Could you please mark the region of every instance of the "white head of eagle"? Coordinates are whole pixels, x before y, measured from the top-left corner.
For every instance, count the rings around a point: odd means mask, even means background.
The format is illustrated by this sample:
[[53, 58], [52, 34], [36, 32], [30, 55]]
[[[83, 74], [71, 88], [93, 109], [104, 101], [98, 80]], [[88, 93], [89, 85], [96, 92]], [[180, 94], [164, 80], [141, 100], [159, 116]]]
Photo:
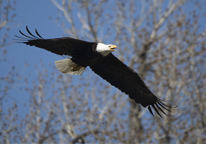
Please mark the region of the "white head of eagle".
[[116, 45], [109, 44], [107, 45], [102, 43], [98, 43], [96, 49], [96, 51], [104, 56], [106, 56], [110, 53], [117, 50], [114, 50], [118, 48], [117, 47]]

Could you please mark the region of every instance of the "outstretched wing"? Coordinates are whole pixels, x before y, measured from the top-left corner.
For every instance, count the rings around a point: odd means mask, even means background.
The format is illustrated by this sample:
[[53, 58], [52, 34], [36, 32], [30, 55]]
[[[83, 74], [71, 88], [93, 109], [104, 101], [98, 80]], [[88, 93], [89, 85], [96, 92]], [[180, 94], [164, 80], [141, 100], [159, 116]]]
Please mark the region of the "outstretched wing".
[[161, 116], [161, 112], [165, 114], [166, 116], [166, 113], [162, 109], [170, 111], [169, 110], [167, 105], [166, 105], [157, 97], [150, 91], [137, 73], [122, 62], [112, 54], [110, 53], [109, 55], [105, 57], [103, 61], [94, 65], [90, 66], [90, 67], [93, 71], [111, 84], [119, 89], [123, 92], [127, 94], [128, 94], [131, 99], [135, 100], [136, 103], [140, 103], [142, 106], [147, 107], [147, 105], [149, 110], [152, 115], [153, 115], [153, 113], [151, 109], [151, 107], [156, 111], [159, 116]]
[[25, 34], [19, 30], [19, 31], [22, 36], [18, 36], [14, 35], [17, 37], [18, 42], [28, 44], [26, 45], [35, 46], [44, 49], [56, 54], [61, 55], [67, 55], [72, 56], [79, 52], [84, 52], [85, 49], [92, 48], [92, 46], [96, 43], [88, 42], [84, 41], [68, 37], [59, 38], [49, 39], [45, 39], [42, 37], [41, 36], [35, 28], [35, 31], [36, 35], [32, 34], [29, 30], [27, 26], [26, 25], [26, 29], [28, 33], [28, 35]]

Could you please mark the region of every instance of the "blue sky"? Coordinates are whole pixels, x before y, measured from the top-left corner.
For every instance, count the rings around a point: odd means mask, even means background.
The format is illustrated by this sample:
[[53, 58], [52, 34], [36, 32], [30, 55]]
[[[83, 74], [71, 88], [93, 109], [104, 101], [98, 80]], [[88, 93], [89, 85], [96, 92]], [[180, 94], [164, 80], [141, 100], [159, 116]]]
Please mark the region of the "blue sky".
[[[16, 16], [12, 22], [7, 25], [10, 29], [9, 34], [9, 38], [8, 42], [15, 42], [6, 48], [7, 52], [6, 56], [7, 58], [7, 62], [1, 63], [0, 74], [3, 76], [8, 74], [8, 72], [11, 68], [11, 66], [15, 66], [15, 71], [24, 76], [29, 78], [28, 86], [38, 75], [38, 72], [41, 71], [41, 67], [40, 60], [44, 65], [44, 69], [47, 68], [49, 73], [49, 69], [53, 68], [54, 64], [54, 61], [63, 59], [62, 57], [44, 50], [35, 47], [31, 47], [23, 44], [16, 43], [13, 39], [15, 35], [20, 35], [19, 30], [26, 33], [26, 24], [30, 30], [33, 34], [36, 27], [42, 37], [47, 38], [56, 38], [61, 37], [65, 34], [64, 31], [60, 26], [60, 24], [55, 22], [54, 20], [59, 14], [56, 7], [48, 0], [18, 0], [15, 6], [15, 10]], [[25, 85], [27, 85], [23, 79], [16, 79], [15, 83], [12, 88], [9, 92], [8, 97], [4, 99], [3, 106], [3, 111], [6, 111], [7, 107], [10, 107], [12, 104], [14, 102], [18, 104], [18, 112], [23, 115], [28, 111], [30, 94], [24, 90], [20, 90], [21, 87], [25, 88]], [[96, 75], [89, 69], [81, 76], [87, 78], [91, 80], [90, 76], [94, 77]], [[187, 6], [188, 6], [186, 10], [190, 9], [194, 5], [190, 1]], [[111, 93], [118, 91], [116, 88], [112, 87]], [[205, 24], [205, 19], [201, 20], [202, 25], [206, 25]], [[127, 101], [128, 96], [121, 93], [124, 97]], [[3, 37], [4, 33], [0, 33], [0, 37]], [[79, 77], [75, 75], [74, 79], [79, 79]], [[3, 86], [0, 82], [0, 91]], [[52, 16], [52, 20], [48, 18]], [[56, 68], [56, 72], [59, 73], [59, 72]], [[92, 75], [88, 75], [89, 72]], [[47, 92], [47, 96], [50, 94]], [[206, 27], [203, 26], [202, 29]], [[29, 66], [24, 66], [27, 64]], [[24, 105], [26, 102], [26, 106]]]
[[[10, 28], [9, 35], [10, 36], [8, 42], [14, 41], [11, 39], [16, 35], [20, 35], [18, 31], [19, 30], [23, 31], [21, 32], [26, 32], [26, 25], [28, 26], [31, 32], [34, 32], [35, 28], [37, 28], [40, 34], [45, 38], [53, 38], [62, 37], [64, 33], [63, 29], [59, 26], [59, 23], [57, 23], [53, 20], [59, 15], [56, 8], [53, 3], [48, 0], [20, 0], [16, 2], [15, 9], [16, 16], [13, 21], [6, 26]], [[7, 55], [9, 64], [16, 66], [16, 70], [31, 76], [35, 74], [37, 74], [37, 72], [34, 67], [34, 65], [39, 65], [39, 60], [42, 60], [44, 64], [49, 64], [54, 65], [54, 61], [61, 59], [62, 59], [62, 57], [48, 52], [35, 47], [31, 47], [26, 45], [17, 43], [13, 43], [13, 44], [5, 48], [8, 52]], [[0, 69], [0, 74], [3, 75], [7, 74], [8, 70], [10, 69], [10, 65], [7, 64], [7, 63], [3, 63], [5, 64], [1, 66], [5, 68], [4, 69]], [[192, 7], [193, 3], [189, 2], [186, 6]], [[26, 62], [31, 67], [27, 68], [25, 66]], [[4, 33], [0, 33], [0, 37], [1, 37], [5, 34]], [[202, 23], [204, 23], [205, 19], [202, 19]], [[52, 17], [53, 19], [49, 19], [49, 17]], [[19, 99], [18, 97], [17, 102]]]
[[[49, 16], [53, 16], [54, 17], [58, 15], [56, 8], [50, 1], [41, 1], [40, 3], [40, 0], [35, 1], [29, 0], [22, 0], [17, 2], [16, 9], [17, 16], [15, 18], [15, 23], [11, 23], [9, 26], [13, 27], [11, 30], [10, 34], [10, 38], [11, 38], [15, 35], [19, 35], [18, 29], [19, 30], [23, 31], [21, 32], [26, 32], [26, 25], [28, 26], [31, 32], [34, 32], [35, 28], [37, 28], [39, 32], [43, 37], [48, 38], [60, 37], [64, 34], [61, 28], [57, 26], [57, 24], [51, 20], [49, 20]], [[34, 47], [29, 47], [25, 45], [21, 44], [14, 44], [8, 48], [8, 50], [12, 50], [13, 55], [12, 58], [16, 58], [19, 60], [24, 60], [21, 62], [25, 62], [25, 59], [29, 58], [34, 60], [39, 60], [39, 57], [44, 56], [45, 56], [43, 51], [43, 54], [39, 53], [39, 49], [37, 49]], [[25, 55], [24, 59], [21, 59], [22, 55], [18, 57], [16, 54], [18, 53], [20, 52]]]
[[[7, 63], [1, 63], [1, 67], [4, 67], [4, 69], [0, 69], [0, 73], [2, 76], [7, 75], [8, 71], [11, 69], [11, 65], [15, 67], [15, 71], [19, 72], [21, 75], [25, 75], [29, 76], [32, 82], [32, 77], [36, 77], [41, 66], [39, 63], [41, 59], [44, 64], [53, 64], [54, 66], [54, 61], [62, 59], [62, 57], [37, 48], [28, 46], [23, 44], [16, 43], [13, 39], [15, 34], [20, 36], [19, 30], [26, 33], [26, 25], [28, 26], [31, 32], [34, 32], [35, 28], [37, 28], [40, 34], [45, 38], [51, 38], [62, 37], [64, 32], [58, 24], [48, 18], [50, 17], [54, 18], [58, 15], [56, 7], [50, 1], [46, 0], [21, 0], [16, 2], [15, 9], [16, 16], [13, 21], [6, 26], [10, 28], [8, 42], [15, 42], [7, 47], [6, 48], [7, 52], [6, 56], [7, 58]], [[24, 91], [19, 91], [20, 87], [25, 87], [25, 82], [22, 80], [16, 80], [15, 84], [12, 86], [12, 90], [9, 93], [9, 97], [5, 98], [3, 104], [4, 108], [2, 109], [4, 110], [14, 102], [19, 103], [19, 110], [23, 115], [25, 108], [24, 103], [28, 103], [29, 95]], [[0, 37], [3, 37], [4, 33], [0, 33]], [[30, 65], [27, 67], [24, 65], [26, 64]], [[38, 66], [36, 70], [34, 66]], [[3, 89], [2, 85], [0, 85]]]
[[[3, 76], [8, 74], [8, 72], [11, 68], [11, 66], [15, 66], [15, 71], [21, 75], [29, 78], [27, 83], [25, 83], [24, 78], [16, 79], [14, 84], [9, 92], [8, 97], [4, 98], [3, 107], [3, 111], [6, 111], [7, 108], [11, 106], [14, 102], [18, 104], [18, 113], [25, 115], [29, 110], [29, 99], [31, 94], [24, 90], [26, 86], [32, 87], [34, 85], [30, 84], [38, 77], [38, 73], [42, 71], [46, 68], [48, 69], [48, 74], [51, 76], [50, 70], [55, 66], [54, 61], [63, 59], [62, 56], [57, 55], [49, 52], [45, 50], [32, 46], [33, 47], [20, 43], [16, 43], [14, 35], [22, 36], [19, 32], [20, 30], [27, 35], [26, 25], [32, 33], [35, 33], [35, 29], [37, 29], [40, 35], [45, 38], [56, 38], [61, 37], [65, 35], [64, 30], [61, 28], [59, 23], [55, 22], [55, 18], [59, 15], [56, 8], [53, 3], [48, 0], [22, 0], [17, 2], [15, 6], [15, 10], [16, 16], [13, 21], [6, 26], [10, 28], [8, 42], [14, 42], [10, 46], [6, 47], [7, 52], [6, 56], [8, 61], [0, 65], [5, 68], [0, 70], [0, 74]], [[87, 68], [85, 72], [83, 73], [82, 77], [91, 79], [90, 76], [95, 78], [96, 74], [94, 74], [91, 70]], [[75, 79], [77, 84], [80, 76], [76, 76], [72, 78]], [[116, 92], [117, 89], [113, 87], [112, 92]], [[0, 33], [0, 37], [2, 37], [4, 33]], [[56, 73], [60, 73], [56, 68]], [[125, 99], [129, 98], [125, 94]], [[44, 65], [43, 69], [41, 69], [43, 63]], [[52, 16], [52, 19], [48, 18]], [[47, 96], [50, 94], [47, 92]], [[104, 81], [103, 79], [99, 81]], [[2, 85], [0, 85], [3, 89]]]
[[[36, 27], [43, 38], [53, 38], [62, 37], [64, 33], [63, 29], [59, 26], [61, 25], [53, 20], [59, 15], [56, 8], [53, 3], [48, 0], [21, 0], [16, 2], [15, 9], [16, 16], [13, 21], [6, 26], [10, 28], [9, 35], [10, 36], [8, 42], [13, 41], [14, 35], [20, 35], [18, 31], [19, 30], [26, 33], [26, 25], [28, 26], [31, 32], [35, 32], [34, 31]], [[4, 69], [0, 69], [0, 74], [5, 75], [7, 74], [12, 65], [16, 66], [16, 71], [20, 72], [20, 74], [28, 75], [32, 81], [32, 77], [36, 77], [41, 67], [40, 63], [39, 65], [40, 60], [47, 66], [49, 67], [49, 64], [54, 67], [54, 61], [62, 59], [62, 57], [55, 54], [49, 53], [46, 51], [35, 47], [31, 47], [26, 45], [17, 43], [13, 43], [11, 46], [6, 47], [8, 60], [8, 63], [1, 64]], [[10, 97], [12, 97], [11, 103], [4, 103], [7, 108], [7, 104], [11, 104], [13, 100], [19, 103], [27, 102], [28, 98], [28, 94], [23, 91], [20, 92], [18, 89], [23, 85], [25, 85], [24, 81], [20, 80], [21, 81], [16, 81], [14, 88], [10, 93]], [[188, 3], [188, 6], [191, 7], [194, 3]], [[0, 37], [2, 37], [4, 33], [0, 33]], [[25, 67], [25, 63], [29, 65], [29, 67]], [[52, 16], [52, 20], [48, 18]], [[37, 65], [37, 69], [33, 66]], [[87, 69], [88, 72], [92, 72], [91, 71]]]

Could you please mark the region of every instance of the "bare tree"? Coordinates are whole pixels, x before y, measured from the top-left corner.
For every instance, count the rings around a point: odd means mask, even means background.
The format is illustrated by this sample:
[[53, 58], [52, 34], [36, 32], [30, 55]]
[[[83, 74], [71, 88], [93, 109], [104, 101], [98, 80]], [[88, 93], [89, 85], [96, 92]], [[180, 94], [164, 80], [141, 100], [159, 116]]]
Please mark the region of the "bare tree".
[[[33, 87], [26, 86], [26, 90], [30, 95], [29, 113], [27, 115], [17, 127], [22, 130], [19, 134], [15, 129], [15, 121], [10, 123], [14, 125], [11, 130], [4, 135], [5, 142], [12, 139], [12, 136], [18, 136], [18, 141], [25, 143], [31, 142], [38, 143], [75, 143], [77, 142], [82, 143], [86, 142], [97, 143], [145, 143], [206, 143], [206, 127], [205, 125], [206, 115], [204, 111], [206, 106], [206, 78], [205, 68], [206, 46], [205, 40], [206, 29], [202, 21], [205, 16], [206, 12], [204, 8], [206, 4], [202, 1], [184, 0], [175, 1], [171, 0], [167, 2], [161, 0], [143, 1], [128, 0], [126, 4], [123, 0], [114, 1], [100, 0], [77, 1], [69, 0], [63, 0], [60, 2], [56, 0], [51, 0], [58, 10], [60, 16], [55, 19], [51, 18], [61, 25], [67, 35], [81, 39], [92, 41], [117, 44], [119, 49], [116, 55], [123, 61], [140, 74], [152, 91], [159, 97], [168, 101], [169, 105], [178, 107], [170, 113], [162, 119], [158, 117], [149, 115], [145, 109], [131, 101], [127, 96], [88, 70], [80, 77], [60, 74], [54, 66], [52, 72], [46, 70], [53, 65], [35, 67], [40, 73], [33, 82]], [[14, 109], [18, 105], [13, 105], [4, 116], [9, 119], [13, 118], [9, 111]], [[41, 67], [45, 68], [44, 72]]]

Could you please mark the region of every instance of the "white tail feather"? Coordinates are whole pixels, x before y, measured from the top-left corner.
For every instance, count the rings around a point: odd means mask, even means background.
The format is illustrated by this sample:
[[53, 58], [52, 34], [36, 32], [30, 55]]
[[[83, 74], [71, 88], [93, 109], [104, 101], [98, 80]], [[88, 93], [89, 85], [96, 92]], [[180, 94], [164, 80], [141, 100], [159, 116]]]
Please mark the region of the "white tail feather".
[[84, 71], [86, 67], [82, 67], [78, 70], [74, 71], [72, 71], [72, 67], [74, 67], [71, 65], [76, 65], [76, 63], [75, 63], [70, 59], [65, 59], [63, 60], [55, 61], [55, 64], [58, 70], [63, 73], [66, 74], [78, 75], [82, 75], [82, 74]]

